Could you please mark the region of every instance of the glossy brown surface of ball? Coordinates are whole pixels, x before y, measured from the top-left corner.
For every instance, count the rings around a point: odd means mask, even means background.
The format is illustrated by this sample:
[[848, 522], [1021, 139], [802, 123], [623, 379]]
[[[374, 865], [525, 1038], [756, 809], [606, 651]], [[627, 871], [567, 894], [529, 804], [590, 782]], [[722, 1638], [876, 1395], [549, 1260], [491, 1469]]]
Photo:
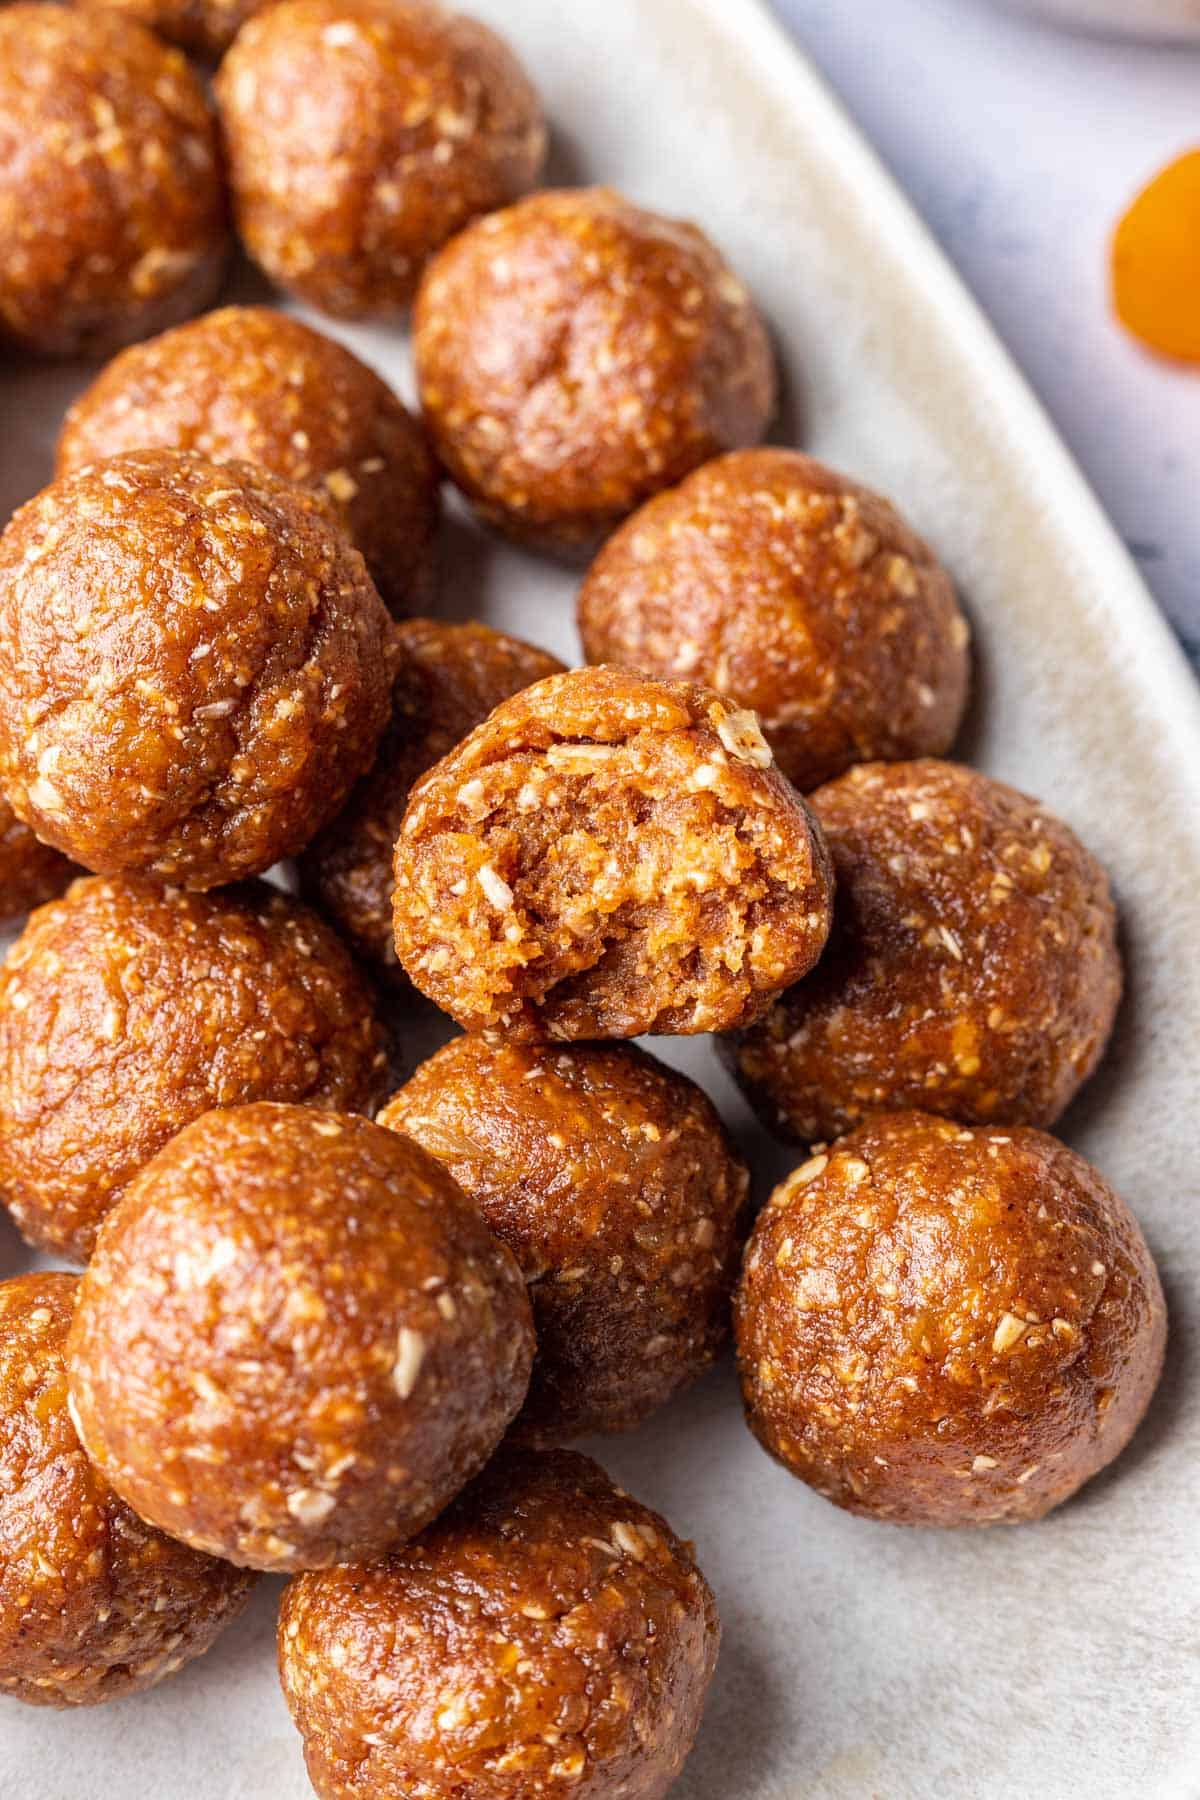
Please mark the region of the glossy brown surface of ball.
[[178, 1130], [210, 1109], [261, 1100], [302, 1103], [330, 1111], [370, 1111], [386, 1090], [388, 1055], [372, 992], [340, 942], [310, 909], [261, 883], [198, 896], [143, 880], [90, 878], [35, 914], [0, 970], [0, 1194], [26, 1238], [41, 1247], [85, 1262], [99, 1224], [140, 1169]]
[[250, 254], [273, 280], [321, 310], [340, 317], [389, 316], [408, 305], [427, 258], [477, 214], [508, 203], [533, 185], [546, 154], [546, 132], [537, 95], [507, 44], [478, 21], [430, 3], [409, 4], [402, 0], [284, 0], [247, 24], [223, 63], [216, 84], [239, 231]]
[[220, 280], [227, 246], [226, 206], [215, 126], [202, 86], [182, 56], [130, 21], [107, 12], [82, 13], [45, 3], [0, 7], [0, 339], [21, 351], [57, 355], [97, 355], [186, 318], [210, 300]]
[[719, 1030], [754, 1017], [818, 959], [829, 930], [832, 888], [825, 846], [802, 801], [777, 770], [752, 715], [735, 711], [709, 690], [602, 667], [553, 676], [509, 700], [427, 775], [414, 791], [396, 847], [394, 914], [398, 956], [413, 983], [467, 1029], [495, 1028], [519, 1040], [609, 1038]]
[[118, 12], [152, 30], [159, 36], [206, 61], [214, 61], [222, 55], [247, 19], [271, 4], [274, 0], [72, 0], [72, 4], [85, 10]]
[[1052, 1124], [1099, 1062], [1112, 1027], [1123, 983], [1114, 909], [1105, 872], [1069, 828], [1035, 800], [964, 766], [929, 760], [859, 766], [809, 797], [833, 855], [837, 884], [834, 928], [826, 954], [811, 980], [783, 997], [728, 1049], [733, 1069], [766, 1125], [787, 1138], [812, 1142], [833, 1138], [873, 1114], [912, 1106], [971, 1122]]
[[265, 307], [229, 306], [124, 352], [108, 366], [69, 411], [58, 445], [59, 476], [127, 451], [162, 448], [196, 451], [213, 461], [239, 460], [260, 465], [296, 485], [314, 489], [328, 502], [363, 555], [375, 585], [394, 614], [409, 611], [431, 594], [438, 505], [438, 478], [421, 426], [377, 375], [343, 346], [284, 313]]
[[285, 1696], [303, 1739], [308, 1772], [320, 1800], [661, 1800], [676, 1779], [694, 1740], [717, 1656], [721, 1630], [713, 1597], [691, 1553], [663, 1518], [624, 1494], [588, 1457], [508, 1450], [427, 1533], [381, 1563], [300, 1576], [286, 1589], [280, 1613], [279, 1660]]
[[755, 712], [782, 770], [805, 793], [856, 762], [942, 754], [953, 742], [967, 697], [969, 631], [946, 572], [888, 501], [805, 456], [782, 448], [737, 451], [703, 466], [674, 489], [648, 502], [606, 544], [589, 571], [579, 595], [579, 625], [588, 662], [617, 663], [668, 678], [701, 681]]
[[643, 210], [609, 189], [543, 192], [475, 223], [443, 251], [427, 272], [414, 313], [414, 348], [422, 403], [438, 454], [451, 476], [489, 521], [519, 539], [565, 553], [584, 553], [635, 507], [712, 456], [760, 440], [775, 405], [775, 370], [769, 339], [751, 297], [709, 240], [696, 227]]
[[183, 1130], [138, 1176], [105, 1222], [85, 1276], [70, 1345], [71, 1392], [81, 1436], [105, 1475], [139, 1512], [184, 1541], [243, 1565], [282, 1572], [377, 1555], [423, 1528], [486, 1461], [524, 1400], [533, 1350], [529, 1308], [519, 1270], [441, 1165], [410, 1141], [362, 1118], [261, 1103], [209, 1114]]
[[386, 722], [394, 658], [388, 616], [359, 556], [318, 498], [246, 463], [217, 464], [195, 454], [160, 450], [130, 454], [62, 478], [16, 513], [0, 539], [0, 782], [14, 811], [44, 840], [100, 874], [146, 873], [198, 889], [253, 875], [299, 850], [334, 813], [372, 758]]
[[1137, 1221], [1095, 1169], [1057, 1140], [1029, 1128], [963, 1128], [924, 1113], [880, 1116], [802, 1166], [776, 1191], [752, 1234], [734, 1318], [748, 1422], [768, 1451], [825, 1496], [853, 1512], [908, 1525], [985, 1525], [1041, 1517], [1120, 1453], [1145, 1411], [1161, 1371], [1167, 1318], [1159, 1278]]
[[402, 977], [396, 955], [392, 919], [393, 855], [412, 788], [418, 779], [484, 720], [502, 700], [564, 668], [556, 657], [481, 624], [414, 619], [396, 627], [403, 660], [393, 688], [392, 716], [374, 764], [355, 789], [342, 812], [301, 855], [301, 887], [372, 966], [391, 977]]
[[40, 1271], [0, 1282], [0, 1636], [0, 1692], [37, 1705], [64, 1707], [95, 1704], [152, 1686], [204, 1651], [241, 1610], [254, 1580], [246, 1573], [188, 1548], [147, 1526], [122, 1502], [86, 1458], [69, 1415], [64, 1346], [76, 1299], [77, 1277]]
[[18, 820], [6, 802], [0, 797], [0, 926], [11, 923], [25, 913], [61, 892], [77, 873], [72, 864], [58, 852], [39, 842], [27, 825]]
[[443, 1162], [481, 1211], [491, 1230], [513, 1251], [529, 1286], [538, 1345], [529, 1397], [515, 1429], [528, 1441], [555, 1443], [589, 1432], [625, 1430], [645, 1418], [709, 1366], [728, 1337], [730, 1296], [742, 1241], [748, 1175], [709, 1100], [694, 1083], [632, 1046], [526, 1047], [460, 1036], [423, 1064], [378, 1117], [380, 1123], [404, 1132]]

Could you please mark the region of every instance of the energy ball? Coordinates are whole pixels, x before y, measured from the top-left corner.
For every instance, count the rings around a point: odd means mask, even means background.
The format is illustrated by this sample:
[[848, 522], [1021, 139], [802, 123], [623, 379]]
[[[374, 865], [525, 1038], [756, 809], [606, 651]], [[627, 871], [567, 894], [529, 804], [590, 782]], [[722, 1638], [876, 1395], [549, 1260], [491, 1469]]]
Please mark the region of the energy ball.
[[711, 1364], [728, 1336], [730, 1299], [740, 1254], [749, 1177], [710, 1101], [694, 1083], [630, 1045], [539, 1048], [460, 1036], [427, 1060], [380, 1114], [378, 1122], [405, 1133], [442, 1162], [476, 1203], [490, 1228], [513, 1251], [529, 1287], [538, 1346], [528, 1400], [516, 1428], [525, 1441], [556, 1442], [591, 1432], [624, 1430], [640, 1422]]
[[358, 554], [319, 498], [247, 463], [218, 464], [191, 453], [157, 450], [129, 454], [66, 476], [18, 511], [0, 539], [0, 782], [15, 813], [43, 840], [100, 874], [145, 873], [200, 890], [252, 875], [300, 849], [336, 811], [373, 756], [388, 715], [394, 656], [388, 616]]
[[85, 12], [33, 3], [0, 6], [0, 343], [28, 353], [95, 356], [178, 322], [207, 305], [219, 284], [227, 248], [226, 205], [215, 126], [203, 88], [182, 55], [130, 20], [105, 11]]
[[481, 23], [424, 0], [283, 0], [245, 25], [222, 65], [216, 84], [239, 231], [249, 253], [271, 279], [325, 313], [346, 318], [388, 317], [408, 305], [428, 257], [476, 215], [507, 203], [531, 188], [546, 157], [547, 136], [537, 95], [508, 45]]
[[69, 1414], [64, 1354], [79, 1278], [65, 1273], [37, 1272], [0, 1282], [0, 1649], [0, 1693], [34, 1704], [64, 1708], [94, 1704], [150, 1687], [207, 1649], [243, 1608], [254, 1577], [178, 1543], [147, 1525], [121, 1501], [83, 1453]]
[[41, 1248], [86, 1262], [101, 1221], [137, 1173], [179, 1129], [210, 1109], [269, 1099], [343, 1111], [371, 1111], [386, 1089], [388, 1054], [370, 989], [335, 935], [306, 907], [260, 882], [200, 896], [137, 879], [88, 878], [33, 917], [0, 970], [0, 1193], [26, 1238]]
[[753, 715], [732, 709], [713, 691], [599, 666], [548, 678], [505, 702], [417, 785], [396, 846], [394, 914], [398, 957], [414, 984], [468, 1030], [497, 1029], [517, 1040], [612, 1038], [713, 1031], [749, 1021], [818, 960], [831, 924], [832, 878], [824, 842], [803, 802], [775, 767]]
[[588, 662], [618, 663], [666, 678], [699, 680], [754, 711], [784, 773], [805, 793], [856, 763], [944, 753], [954, 741], [967, 696], [969, 631], [947, 574], [888, 501], [796, 451], [762, 448], [719, 457], [644, 506], [608, 541], [589, 571], [578, 598], [579, 626]]
[[285, 1697], [303, 1739], [309, 1779], [324, 1800], [605, 1800], [661, 1800], [679, 1773], [696, 1735], [718, 1652], [720, 1627], [714, 1599], [692, 1555], [663, 1518], [617, 1489], [597, 1464], [582, 1455], [508, 1450], [425, 1535], [374, 1566], [336, 1568], [295, 1578], [284, 1592], [279, 1621], [279, 1661]]
[[529, 1306], [519, 1269], [442, 1166], [408, 1139], [358, 1117], [264, 1103], [209, 1113], [182, 1130], [133, 1182], [104, 1224], [84, 1280], [69, 1347], [71, 1396], [82, 1441], [107, 1478], [140, 1515], [189, 1544], [243, 1566], [285, 1572], [378, 1555], [422, 1529], [485, 1463], [524, 1400], [534, 1348]]
[[403, 660], [393, 688], [391, 720], [373, 766], [356, 787], [344, 809], [300, 857], [301, 886], [313, 902], [339, 927], [361, 956], [382, 975], [400, 977], [392, 925], [393, 853], [413, 785], [425, 772], [444, 757], [503, 700], [535, 682], [562, 671], [564, 665], [548, 653], [478, 623], [449, 623], [415, 618], [396, 627]]
[[161, 37], [208, 62], [216, 61], [225, 51], [246, 19], [270, 4], [273, 0], [73, 0], [74, 5], [90, 10], [106, 9], [119, 12], [156, 32]]
[[720, 452], [759, 441], [774, 410], [776, 378], [769, 338], [749, 293], [709, 240], [696, 227], [639, 208], [608, 188], [542, 192], [470, 226], [439, 255], [424, 279], [414, 314], [414, 351], [424, 412], [443, 465], [485, 518], [513, 537], [563, 554], [584, 554], [640, 503]]
[[1035, 1129], [963, 1128], [925, 1113], [879, 1116], [803, 1165], [776, 1190], [751, 1239], [734, 1317], [747, 1420], [766, 1449], [803, 1481], [851, 1512], [902, 1524], [937, 1526], [986, 1525], [1038, 1518], [1065, 1500], [1124, 1449], [1160, 1378], [1165, 1338], [1165, 1305], [1154, 1263], [1133, 1215], [1092, 1166], [1055, 1139]]
[[58, 446], [59, 476], [127, 451], [151, 448], [188, 449], [220, 463], [231, 459], [254, 463], [299, 486], [313, 488], [325, 498], [363, 554], [375, 585], [393, 613], [403, 613], [430, 596], [438, 509], [438, 478], [421, 426], [377, 375], [343, 346], [287, 315], [265, 307], [230, 306], [124, 352], [105, 369], [68, 413]]
[[5, 925], [59, 893], [69, 884], [76, 872], [70, 863], [56, 851], [40, 843], [29, 828], [16, 818], [8, 804], [0, 796], [0, 926]]
[[760, 1020], [726, 1047], [733, 1070], [766, 1126], [786, 1138], [809, 1143], [835, 1138], [872, 1114], [915, 1107], [970, 1123], [1053, 1124], [1100, 1060], [1112, 1028], [1123, 982], [1114, 909], [1105, 872], [1069, 828], [1033, 799], [962, 765], [925, 760], [893, 765], [859, 765], [809, 798], [832, 852], [837, 882], [834, 930], [822, 965], [805, 985], [783, 995]]

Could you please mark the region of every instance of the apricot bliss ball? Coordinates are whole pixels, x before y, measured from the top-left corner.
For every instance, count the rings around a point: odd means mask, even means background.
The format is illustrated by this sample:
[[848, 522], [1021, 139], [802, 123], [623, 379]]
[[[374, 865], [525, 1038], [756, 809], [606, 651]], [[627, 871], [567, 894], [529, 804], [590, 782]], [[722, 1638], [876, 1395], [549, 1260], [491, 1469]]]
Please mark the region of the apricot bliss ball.
[[151, 448], [191, 449], [215, 461], [242, 460], [322, 494], [362, 552], [373, 580], [392, 613], [404, 613], [429, 596], [438, 508], [438, 480], [422, 427], [381, 379], [345, 347], [282, 312], [261, 306], [229, 306], [132, 348], [113, 360], [70, 409], [58, 442], [59, 475], [127, 451]]
[[888, 501], [797, 451], [764, 448], [737, 451], [704, 465], [678, 486], [648, 502], [604, 545], [579, 592], [579, 625], [588, 661], [618, 663], [661, 676], [704, 682], [755, 713], [785, 775], [806, 792], [858, 762], [942, 754], [953, 742], [967, 696], [969, 631], [946, 572]]
[[185, 1128], [144, 1168], [104, 1223], [84, 1279], [68, 1352], [71, 1394], [81, 1440], [105, 1476], [141, 1516], [187, 1543], [243, 1566], [286, 1571], [375, 1556], [421, 1529], [486, 1461], [524, 1400], [534, 1348], [529, 1305], [519, 1270], [442, 1165], [409, 1140], [359, 1117], [265, 1103], [211, 1112]]
[[727, 1339], [730, 1295], [741, 1248], [748, 1176], [710, 1102], [697, 1085], [632, 1046], [527, 1047], [466, 1035], [455, 1039], [422, 1066], [379, 1115], [379, 1122], [404, 1132], [445, 1164], [516, 1257], [530, 1290], [538, 1346], [529, 1396], [516, 1428], [526, 1440], [553, 1443], [589, 1432], [624, 1430], [647, 1416], [708, 1367]]
[[503, 699], [564, 668], [552, 655], [480, 623], [452, 623], [413, 618], [396, 626], [402, 662], [393, 687], [391, 719], [373, 765], [357, 785], [344, 808], [300, 856], [302, 891], [339, 927], [360, 955], [383, 975], [403, 978], [396, 959], [392, 922], [393, 852], [411, 792], [417, 780], [485, 719]]
[[271, 279], [325, 313], [348, 318], [391, 316], [408, 304], [428, 257], [476, 215], [515, 199], [532, 187], [545, 158], [547, 138], [538, 97], [508, 45], [482, 24], [426, 0], [281, 0], [246, 24], [221, 66], [216, 85], [238, 227], [247, 251]]
[[386, 1042], [369, 987], [336, 937], [308, 908], [260, 882], [198, 896], [143, 880], [89, 878], [35, 914], [0, 970], [0, 1193], [26, 1238], [43, 1248], [83, 1261], [90, 1255], [98, 1225], [136, 1173], [181, 1127], [210, 1109], [262, 1099], [301, 1102], [327, 1110], [370, 1111], [386, 1087]]
[[0, 926], [5, 925], [62, 891], [77, 872], [61, 854], [38, 841], [28, 826], [18, 820], [7, 803], [0, 796]]
[[158, 450], [124, 455], [59, 480], [17, 512], [0, 539], [0, 784], [14, 812], [44, 841], [101, 874], [141, 872], [201, 890], [257, 873], [300, 849], [333, 814], [370, 761], [386, 723], [394, 656], [388, 616], [359, 556], [319, 498], [247, 463], [218, 464], [193, 453]]
[[505, 702], [421, 782], [410, 802], [396, 847], [394, 913], [397, 953], [414, 984], [469, 1030], [494, 1028], [522, 1040], [632, 1037], [647, 1032], [690, 1034], [715, 1030], [755, 1018], [783, 988], [810, 970], [824, 946], [830, 923], [832, 884], [825, 844], [799, 796], [779, 773], [752, 715], [735, 709], [710, 690], [601, 667], [550, 677]]
[[98, 355], [184, 319], [210, 301], [222, 275], [227, 245], [226, 205], [215, 126], [203, 87], [182, 56], [137, 24], [108, 11], [80, 12], [50, 4], [24, 3], [0, 7], [0, 341], [19, 352], [61, 355]]
[[717, 1657], [721, 1629], [712, 1595], [691, 1553], [663, 1518], [620, 1491], [592, 1460], [574, 1454], [507, 1450], [423, 1536], [379, 1563], [298, 1576], [285, 1590], [279, 1621], [279, 1663], [285, 1698], [302, 1735], [308, 1775], [320, 1800], [606, 1800], [662, 1800], [678, 1775], [694, 1740]]
[[0, 1282], [0, 1640], [0, 1693], [38, 1705], [68, 1707], [96, 1704], [152, 1686], [204, 1651], [241, 1611], [254, 1577], [164, 1536], [131, 1511], [84, 1455], [70, 1417], [63, 1349], [75, 1304], [78, 1277], [41, 1271]]
[[1166, 1311], [1156, 1268], [1134, 1217], [1093, 1167], [1057, 1140], [1031, 1128], [961, 1127], [927, 1114], [903, 1113], [878, 1117], [801, 1166], [775, 1193], [752, 1233], [736, 1307], [737, 1347], [748, 1421], [763, 1445], [789, 1469], [835, 1503], [866, 1516], [914, 1525], [982, 1525], [1038, 1518], [1066, 1499], [1122, 1451], [1146, 1409], [1162, 1368]]
[[569, 555], [585, 552], [642, 502], [717, 453], [759, 441], [774, 409], [776, 378], [767, 332], [745, 286], [699, 229], [637, 207], [609, 188], [541, 192], [477, 222], [448, 245], [428, 269], [415, 308], [414, 350], [423, 407], [441, 462], [486, 519], [517, 538]]
[[790, 1139], [811, 1142], [833, 1138], [875, 1112], [915, 1107], [971, 1122], [1053, 1123], [1097, 1065], [1110, 1035], [1122, 985], [1114, 909], [1104, 871], [1070, 829], [1037, 802], [975, 771], [948, 762], [860, 765], [809, 797], [832, 853], [838, 883], [834, 928], [827, 953], [811, 980], [783, 995], [760, 1020], [726, 1046], [733, 1070], [767, 1127]]

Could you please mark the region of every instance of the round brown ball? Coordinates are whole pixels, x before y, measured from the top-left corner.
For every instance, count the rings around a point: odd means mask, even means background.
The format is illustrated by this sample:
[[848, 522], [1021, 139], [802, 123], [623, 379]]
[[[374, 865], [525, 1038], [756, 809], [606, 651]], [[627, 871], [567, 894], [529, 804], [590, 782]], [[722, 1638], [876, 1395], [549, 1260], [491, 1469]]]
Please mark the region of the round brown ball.
[[387, 1086], [387, 1047], [369, 987], [336, 937], [311, 910], [261, 882], [199, 896], [142, 880], [89, 878], [34, 916], [0, 968], [0, 1193], [27, 1240], [42, 1248], [86, 1262], [100, 1222], [138, 1172], [179, 1129], [209, 1110], [263, 1099], [302, 1103], [330, 1111], [371, 1111]]
[[1071, 830], [1037, 802], [963, 765], [926, 760], [894, 765], [861, 765], [809, 797], [833, 857], [837, 883], [834, 929], [826, 955], [810, 980], [782, 996], [759, 1021], [727, 1047], [732, 1068], [767, 1128], [796, 1141], [828, 1141], [875, 1113], [914, 1107], [973, 1123], [1053, 1124], [1100, 1060], [1112, 1028], [1123, 982], [1114, 909], [1105, 873]]
[[13, 809], [42, 839], [100, 874], [145, 873], [201, 890], [258, 873], [301, 848], [335, 812], [371, 760], [387, 720], [394, 659], [388, 615], [357, 553], [318, 498], [246, 463], [217, 464], [192, 453], [157, 450], [126, 455], [59, 480], [17, 512], [0, 539], [0, 782]]
[[249, 253], [272, 280], [326, 313], [346, 318], [388, 317], [408, 305], [428, 257], [476, 215], [507, 203], [531, 188], [545, 159], [547, 136], [537, 95], [509, 47], [482, 23], [423, 0], [283, 0], [245, 25], [222, 65], [216, 84], [239, 232]]
[[86, 10], [113, 10], [144, 25], [161, 37], [205, 61], [215, 62], [228, 47], [244, 22], [273, 0], [72, 0], [73, 4]]
[[1123, 1450], [1145, 1410], [1161, 1373], [1166, 1308], [1154, 1263], [1135, 1218], [1093, 1167], [1054, 1138], [1030, 1128], [961, 1127], [927, 1114], [903, 1112], [874, 1119], [798, 1169], [775, 1192], [752, 1235], [734, 1317], [747, 1420], [764, 1446], [796, 1475], [851, 1512], [898, 1523], [937, 1526], [982, 1525], [1038, 1518], [1066, 1499]]
[[180, 1132], [134, 1181], [104, 1224], [83, 1283], [68, 1354], [71, 1392], [81, 1439], [107, 1478], [142, 1516], [192, 1545], [244, 1566], [287, 1571], [378, 1555], [423, 1528], [486, 1461], [524, 1400], [533, 1353], [529, 1306], [518, 1268], [441, 1165], [411, 1141], [361, 1118], [264, 1103], [209, 1113]]
[[178, 1543], [148, 1526], [122, 1502], [84, 1455], [69, 1414], [64, 1352], [79, 1280], [66, 1273], [37, 1272], [0, 1282], [0, 1658], [0, 1693], [38, 1705], [66, 1707], [94, 1704], [150, 1687], [207, 1649], [242, 1609], [254, 1578]]
[[617, 663], [668, 678], [700, 681], [754, 711], [784, 773], [805, 793], [858, 762], [942, 754], [951, 747], [967, 700], [969, 631], [948, 575], [888, 501], [791, 449], [740, 450], [713, 461], [640, 509], [607, 543], [587, 574], [578, 601], [579, 624], [587, 661]]
[[308, 1773], [320, 1800], [464, 1800], [661, 1800], [677, 1777], [694, 1740], [718, 1654], [720, 1627], [714, 1599], [691, 1553], [663, 1518], [617, 1489], [596, 1463], [580, 1455], [507, 1450], [425, 1535], [374, 1567], [340, 1567], [296, 1578], [284, 1592], [279, 1625], [279, 1661], [285, 1697], [302, 1736]]
[[438, 512], [438, 478], [421, 426], [380, 378], [345, 347], [284, 313], [265, 307], [230, 306], [126, 351], [106, 368], [69, 411], [59, 440], [57, 465], [59, 476], [124, 452], [152, 448], [191, 450], [220, 463], [231, 459], [253, 463], [323, 496], [362, 553], [374, 582], [392, 613], [402, 614], [429, 597], [433, 583], [433, 554]]
[[393, 687], [391, 720], [375, 761], [335, 820], [313, 842], [299, 859], [302, 889], [343, 932], [359, 953], [379, 972], [400, 977], [392, 926], [393, 853], [413, 785], [423, 774], [446, 755], [503, 700], [535, 682], [562, 671], [564, 665], [548, 653], [479, 623], [449, 623], [415, 618], [398, 625], [396, 634], [402, 653], [401, 668]]
[[425, 276], [414, 313], [414, 350], [422, 402], [436, 450], [448, 472], [487, 520], [518, 539], [565, 554], [585, 552], [642, 502], [722, 451], [759, 441], [774, 410], [776, 381], [772, 351], [763, 323], [745, 287], [697, 228], [639, 208], [607, 188], [542, 192], [475, 223], [440, 254]]
[[379, 1123], [405, 1133], [442, 1162], [480, 1209], [491, 1230], [512, 1249], [529, 1287], [538, 1346], [529, 1395], [516, 1429], [527, 1442], [554, 1443], [591, 1432], [626, 1430], [648, 1416], [711, 1365], [728, 1336], [730, 1297], [741, 1247], [749, 1177], [710, 1101], [694, 1083], [632, 1046], [531, 1047], [460, 1036], [424, 1063], [379, 1115]]
[[203, 88], [183, 57], [132, 21], [102, 10], [85, 14], [48, 3], [0, 7], [0, 339], [20, 351], [57, 355], [98, 355], [182, 320], [209, 302], [219, 283], [227, 249], [226, 205], [215, 126]]
[[415, 788], [396, 847], [394, 912], [397, 953], [412, 982], [467, 1029], [499, 1028], [518, 1040], [609, 1038], [715, 1031], [753, 1018], [818, 959], [830, 927], [832, 883], [824, 842], [800, 798], [777, 770], [752, 715], [735, 711], [710, 690], [599, 667], [548, 678], [505, 702]]
[[16, 818], [6, 801], [0, 796], [0, 926], [7, 924], [62, 891], [77, 873], [70, 862], [53, 849], [40, 843], [29, 828]]

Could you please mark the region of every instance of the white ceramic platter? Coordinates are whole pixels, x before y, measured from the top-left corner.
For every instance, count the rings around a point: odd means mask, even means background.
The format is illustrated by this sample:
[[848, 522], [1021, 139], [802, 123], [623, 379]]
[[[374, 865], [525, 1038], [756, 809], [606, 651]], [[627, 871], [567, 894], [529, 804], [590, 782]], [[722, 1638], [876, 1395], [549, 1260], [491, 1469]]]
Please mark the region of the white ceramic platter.
[[[770, 312], [789, 380], [779, 432], [895, 495], [954, 568], [979, 630], [978, 696], [962, 753], [1049, 800], [1109, 864], [1119, 894], [1132, 982], [1113, 1055], [1065, 1127], [1133, 1203], [1161, 1262], [1173, 1316], [1167, 1376], [1146, 1425], [1121, 1463], [1043, 1525], [947, 1535], [871, 1525], [842, 1515], [772, 1466], [744, 1431], [728, 1367], [634, 1436], [598, 1447], [612, 1472], [694, 1538], [725, 1618], [722, 1659], [700, 1743], [676, 1791], [680, 1800], [998, 1800], [1033, 1793], [1055, 1800], [1179, 1800], [1200, 1795], [1200, 1401], [1197, 1385], [1200, 1243], [1194, 1088], [1200, 1045], [1200, 697], [1123, 549], [987, 327], [897, 193], [804, 63], [752, 0], [475, 0], [474, 8], [511, 36], [543, 89], [556, 126], [554, 181], [610, 180], [648, 204], [697, 218], [718, 239]], [[16, 1800], [302, 1800], [309, 1790], [272, 1668], [275, 1583], [267, 1581], [250, 1612], [210, 1655], [149, 1696], [68, 1717], [0, 1702], [0, 1796]], [[570, 576], [482, 538], [461, 519], [449, 531], [444, 611], [486, 617], [576, 660]], [[47, 479], [54, 431], [81, 372], [0, 369], [0, 509], [6, 511]], [[752, 1127], [704, 1042], [666, 1049], [711, 1089], [750, 1151], [763, 1189], [789, 1160]], [[406, 347], [398, 335], [358, 330], [347, 338], [407, 392]], [[0, 1274], [23, 1267], [23, 1250], [0, 1229]]]

